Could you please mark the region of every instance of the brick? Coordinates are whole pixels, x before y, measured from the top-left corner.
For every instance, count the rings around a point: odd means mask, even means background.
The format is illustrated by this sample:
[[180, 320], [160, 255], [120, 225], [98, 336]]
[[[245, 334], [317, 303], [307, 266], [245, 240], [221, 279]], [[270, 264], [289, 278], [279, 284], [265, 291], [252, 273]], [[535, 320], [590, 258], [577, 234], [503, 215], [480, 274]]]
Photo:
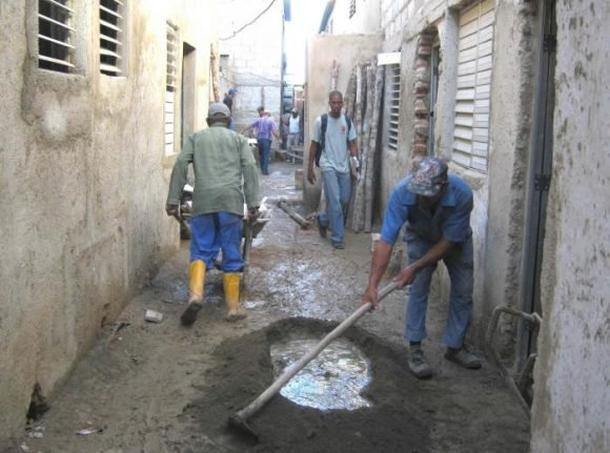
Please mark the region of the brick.
[[421, 98], [423, 99], [416, 99], [415, 104], [415, 114], [418, 115], [426, 115], [429, 113], [429, 109], [425, 99]]
[[420, 94], [427, 95], [427, 94], [429, 90], [429, 84], [426, 82], [419, 80], [415, 83], [414, 90], [415, 95]]
[[419, 46], [417, 50], [417, 55], [420, 56], [427, 56], [431, 55], [432, 51], [432, 49], [431, 45], [421, 45], [423, 46]]

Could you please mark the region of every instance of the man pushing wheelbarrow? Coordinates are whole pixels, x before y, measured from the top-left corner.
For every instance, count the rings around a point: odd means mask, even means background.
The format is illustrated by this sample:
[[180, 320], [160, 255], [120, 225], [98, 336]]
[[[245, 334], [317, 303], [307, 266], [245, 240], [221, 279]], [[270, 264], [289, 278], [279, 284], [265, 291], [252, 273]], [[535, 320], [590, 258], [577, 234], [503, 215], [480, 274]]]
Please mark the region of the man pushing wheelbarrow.
[[[214, 103], [209, 106], [207, 122], [210, 127], [197, 132], [188, 138], [173, 167], [166, 207], [167, 215], [178, 217], [182, 190], [186, 182], [188, 165], [192, 163], [195, 176], [192, 205], [189, 277], [189, 296], [188, 305], [181, 317], [181, 323], [186, 326], [192, 325], [202, 307], [206, 272], [213, 267], [219, 251], [222, 251], [223, 286], [227, 310], [226, 321], [237, 321], [248, 316], [240, 303], [240, 287], [244, 262], [241, 250], [242, 222], [245, 201], [247, 208], [247, 222], [254, 222], [258, 216], [259, 203], [259, 184], [256, 164], [246, 138], [227, 128], [232, 114], [225, 104]], [[246, 233], [246, 250], [248, 237]]]

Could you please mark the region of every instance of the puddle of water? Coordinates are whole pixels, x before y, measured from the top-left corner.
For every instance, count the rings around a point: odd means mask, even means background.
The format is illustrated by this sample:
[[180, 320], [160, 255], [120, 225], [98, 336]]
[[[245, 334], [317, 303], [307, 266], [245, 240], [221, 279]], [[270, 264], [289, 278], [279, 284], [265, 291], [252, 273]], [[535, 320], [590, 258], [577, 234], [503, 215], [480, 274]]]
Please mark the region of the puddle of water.
[[[370, 407], [371, 403], [360, 395], [361, 391], [367, 386], [371, 379], [368, 362], [360, 350], [353, 343], [341, 337], [330, 344], [313, 360], [284, 386], [280, 392], [282, 396], [300, 405], [322, 410], [353, 410], [364, 407]], [[279, 376], [287, 366], [297, 361], [310, 350], [316, 346], [320, 339], [311, 338], [307, 339], [290, 339], [285, 342], [273, 344], [270, 350], [275, 376]]]

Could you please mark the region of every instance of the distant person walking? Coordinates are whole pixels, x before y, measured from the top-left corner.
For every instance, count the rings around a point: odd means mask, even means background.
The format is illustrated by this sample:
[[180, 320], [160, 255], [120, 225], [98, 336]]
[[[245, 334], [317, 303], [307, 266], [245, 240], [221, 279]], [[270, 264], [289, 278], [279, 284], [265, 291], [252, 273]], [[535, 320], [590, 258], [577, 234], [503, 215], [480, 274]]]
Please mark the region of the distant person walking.
[[296, 109], [292, 109], [291, 115], [289, 119], [288, 132], [288, 147], [298, 146], [299, 142], [300, 132], [300, 117]]
[[223, 101], [223, 102], [228, 108], [232, 115], [232, 112], [233, 103], [236, 93], [237, 95], [237, 90], [231, 87], [225, 95]]
[[344, 236], [345, 220], [351, 195], [351, 183], [350, 155], [357, 160], [358, 152], [356, 139], [357, 135], [354, 125], [346, 115], [342, 114], [343, 96], [340, 91], [331, 91], [329, 95], [329, 101], [330, 113], [319, 116], [315, 122], [309, 153], [308, 180], [311, 184], [315, 183], [314, 161], [321, 171], [326, 201], [326, 211], [318, 215], [318, 223], [320, 235], [325, 238], [330, 227], [331, 233], [330, 241], [333, 247], [337, 249], [344, 249]]
[[260, 167], [263, 175], [269, 175], [269, 164], [272, 139], [274, 136], [279, 140], [279, 134], [277, 126], [273, 119], [265, 110], [263, 106], [260, 106], [257, 110], [260, 117], [252, 123], [247, 129], [248, 130], [255, 129], [260, 158]]

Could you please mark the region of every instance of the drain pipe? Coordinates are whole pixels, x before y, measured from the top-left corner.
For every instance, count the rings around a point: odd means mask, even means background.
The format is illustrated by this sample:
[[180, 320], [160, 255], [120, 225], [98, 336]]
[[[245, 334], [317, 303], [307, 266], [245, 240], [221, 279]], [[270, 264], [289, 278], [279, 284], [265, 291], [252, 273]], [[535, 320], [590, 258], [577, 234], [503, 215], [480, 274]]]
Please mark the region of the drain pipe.
[[486, 334], [485, 339], [486, 348], [494, 363], [501, 371], [511, 389], [517, 395], [522, 407], [529, 418], [530, 416], [530, 408], [523, 395], [527, 382], [527, 377], [532, 370], [536, 359], [536, 354], [531, 354], [528, 358], [525, 366], [516, 382], [515, 382], [506, 368], [501, 362], [499, 355], [493, 346], [493, 342], [501, 314], [503, 313], [520, 318], [524, 321], [532, 325], [535, 331], [539, 330], [542, 323], [542, 317], [537, 313], [526, 313], [508, 306], [499, 306], [494, 309], [492, 315]]
[[320, 26], [318, 33], [323, 33], [326, 29], [331, 16], [335, 6], [336, 0], [328, 0], [328, 1], [323, 14]]

